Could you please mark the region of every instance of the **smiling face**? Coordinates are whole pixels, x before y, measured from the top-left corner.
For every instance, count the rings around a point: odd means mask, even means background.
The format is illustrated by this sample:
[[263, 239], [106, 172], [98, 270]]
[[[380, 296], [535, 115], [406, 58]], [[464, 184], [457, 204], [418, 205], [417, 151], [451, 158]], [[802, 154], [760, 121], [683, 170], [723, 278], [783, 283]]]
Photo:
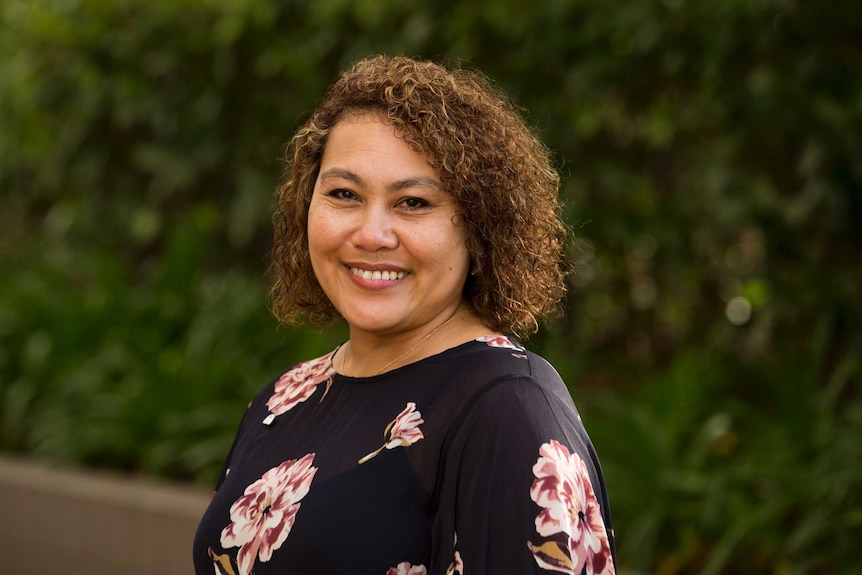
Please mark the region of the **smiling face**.
[[425, 333], [451, 316], [462, 301], [462, 290], [470, 267], [464, 227], [458, 223], [454, 198], [444, 190], [437, 174], [423, 155], [410, 148], [380, 115], [366, 112], [350, 115], [340, 120], [331, 131], [323, 154], [308, 213], [308, 243], [311, 262], [317, 279], [329, 299], [349, 324], [352, 338], [365, 334], [380, 336]]

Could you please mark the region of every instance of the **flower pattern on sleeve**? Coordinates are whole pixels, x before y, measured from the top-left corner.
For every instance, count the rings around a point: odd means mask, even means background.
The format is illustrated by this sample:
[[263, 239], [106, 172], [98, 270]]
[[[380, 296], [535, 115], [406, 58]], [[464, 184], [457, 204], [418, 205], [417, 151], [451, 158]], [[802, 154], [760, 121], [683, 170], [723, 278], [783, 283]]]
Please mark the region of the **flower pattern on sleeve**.
[[609, 542], [599, 504], [590, 481], [586, 465], [580, 457], [555, 440], [540, 446], [538, 459], [533, 468], [535, 479], [530, 490], [531, 499], [543, 510], [536, 516], [535, 525], [538, 535], [549, 538], [537, 546], [528, 541], [528, 546], [539, 566], [546, 570], [574, 575], [615, 575]]
[[490, 347], [502, 348], [512, 350], [511, 356], [522, 359], [526, 359], [528, 357], [524, 354], [525, 348], [514, 342], [507, 337], [503, 336], [484, 336], [477, 338], [477, 341], [485, 343]]
[[319, 358], [301, 363], [283, 374], [276, 382], [274, 386], [274, 392], [267, 402], [271, 416], [278, 416], [288, 411], [298, 404], [305, 401], [313, 394], [320, 383], [328, 380], [331, 384], [331, 379], [335, 372], [331, 359], [335, 351]]
[[427, 575], [427, 569], [422, 565], [414, 566], [407, 562], [403, 562], [387, 570], [386, 575]]
[[[449, 565], [444, 575], [464, 575], [464, 567], [462, 559], [460, 553], [455, 548], [454, 553], [454, 558], [453, 562]], [[457, 532], [454, 535], [454, 546], [457, 547]]]
[[485, 343], [490, 347], [494, 347], [505, 348], [520, 351], [524, 351], [523, 347], [512, 342], [508, 337], [502, 336], [482, 336], [477, 339], [477, 341]]
[[413, 402], [408, 402], [405, 408], [386, 428], [384, 432], [384, 437], [389, 439], [379, 448], [360, 459], [358, 463], [361, 464], [366, 462], [374, 457], [384, 449], [391, 449], [401, 446], [408, 446], [424, 438], [424, 435], [419, 426], [425, 422], [421, 417], [421, 413], [416, 410], [416, 404]]
[[[224, 549], [239, 547], [236, 560], [239, 575], [250, 575], [256, 560], [266, 562], [270, 560], [274, 551], [278, 550], [287, 538], [296, 518], [302, 500], [308, 492], [317, 468], [312, 466], [314, 454], [310, 453], [298, 460], [288, 460], [264, 473], [262, 477], [247, 487], [244, 493], [230, 508], [231, 523], [221, 532], [220, 543]], [[225, 556], [219, 556], [223, 561]]]

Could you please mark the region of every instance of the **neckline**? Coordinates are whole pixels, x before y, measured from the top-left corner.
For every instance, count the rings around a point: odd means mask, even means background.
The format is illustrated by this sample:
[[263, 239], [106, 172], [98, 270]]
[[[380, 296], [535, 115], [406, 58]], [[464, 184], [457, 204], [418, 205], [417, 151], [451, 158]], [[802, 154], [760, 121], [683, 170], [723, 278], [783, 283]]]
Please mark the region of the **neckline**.
[[[486, 337], [500, 337], [489, 334], [486, 336], [480, 336], [454, 346], [432, 355], [417, 360], [377, 375], [367, 376], [362, 377], [345, 375], [340, 373], [336, 370], [333, 377], [339, 378], [342, 382], [350, 384], [363, 384], [381, 381], [393, 376], [400, 374], [406, 370], [413, 369], [429, 362], [436, 361], [450, 354], [461, 351], [465, 348], [476, 344], [483, 343], [479, 338]], [[333, 357], [339, 348], [343, 347], [344, 342], [335, 348], [332, 353]], [[502, 336], [510, 340], [512, 339], [508, 336]], [[333, 371], [336, 367], [331, 364]]]

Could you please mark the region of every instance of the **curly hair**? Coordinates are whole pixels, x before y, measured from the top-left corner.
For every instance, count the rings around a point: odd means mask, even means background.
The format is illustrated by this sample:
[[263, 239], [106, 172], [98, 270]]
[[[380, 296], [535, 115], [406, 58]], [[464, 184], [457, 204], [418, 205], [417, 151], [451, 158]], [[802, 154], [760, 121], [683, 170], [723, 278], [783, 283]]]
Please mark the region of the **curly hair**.
[[463, 292], [484, 324], [493, 330], [526, 337], [538, 330], [538, 320], [559, 316], [568, 268], [564, 247], [566, 231], [560, 219], [559, 175], [552, 165], [550, 151], [532, 134], [517, 108], [480, 73], [402, 57], [377, 56], [357, 62], [330, 87], [319, 107], [286, 145], [283, 160], [288, 166], [285, 178], [276, 191], [274, 217], [275, 230], [271, 276], [270, 306], [274, 316], [284, 324], [297, 324], [305, 320], [323, 327], [341, 318], [315, 278], [309, 258], [307, 227], [309, 206], [329, 133], [338, 121], [351, 113], [373, 111], [384, 115], [410, 147], [424, 154], [437, 172], [447, 192], [453, 194], [460, 220], [466, 227], [472, 268]]

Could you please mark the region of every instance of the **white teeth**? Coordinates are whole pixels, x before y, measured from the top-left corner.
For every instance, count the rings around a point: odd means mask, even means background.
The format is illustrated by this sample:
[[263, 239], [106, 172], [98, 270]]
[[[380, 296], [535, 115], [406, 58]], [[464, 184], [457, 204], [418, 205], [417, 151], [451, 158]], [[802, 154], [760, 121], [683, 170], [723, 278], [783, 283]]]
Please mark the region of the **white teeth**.
[[404, 278], [407, 274], [407, 272], [399, 271], [392, 271], [388, 270], [382, 271], [373, 271], [352, 267], [351, 271], [353, 274], [368, 280], [377, 280], [392, 281]]

